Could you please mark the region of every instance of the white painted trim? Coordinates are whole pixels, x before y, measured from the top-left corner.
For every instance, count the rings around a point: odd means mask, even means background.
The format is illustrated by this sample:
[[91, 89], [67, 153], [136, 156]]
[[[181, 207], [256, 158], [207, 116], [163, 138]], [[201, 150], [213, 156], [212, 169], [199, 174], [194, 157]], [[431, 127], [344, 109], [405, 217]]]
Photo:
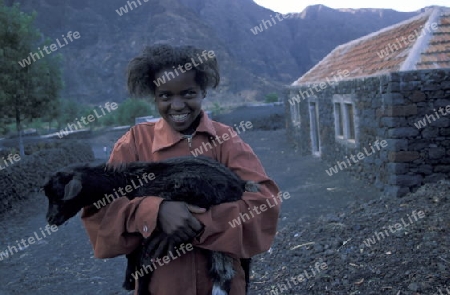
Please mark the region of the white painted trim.
[[293, 126], [294, 127], [298, 128], [301, 126], [301, 122], [300, 109], [299, 103], [295, 103], [294, 105], [290, 104], [291, 121]]
[[[337, 121], [336, 112], [333, 112], [334, 116], [335, 126], [335, 138], [336, 142], [339, 142], [346, 145], [350, 145], [352, 147], [356, 147], [356, 144], [359, 139], [358, 138], [357, 128], [359, 121], [356, 115], [356, 109], [353, 97], [351, 94], [334, 94], [332, 99], [333, 103], [333, 109], [335, 103], [339, 103], [340, 108], [341, 110], [343, 126], [343, 136], [337, 135], [337, 126], [336, 119]], [[349, 115], [346, 108], [346, 104], [352, 105], [353, 111], [353, 116], [354, 130], [355, 138], [350, 140], [349, 136], [350, 132], [349, 130], [350, 126]]]
[[399, 71], [407, 71], [416, 70], [416, 64], [420, 61], [422, 52], [424, 52], [429, 45], [429, 41], [430, 41], [434, 33], [430, 32], [429, 28], [432, 28], [432, 23], [437, 23], [440, 17], [441, 9], [438, 7], [431, 9], [433, 10], [424, 26], [421, 30], [419, 40], [416, 40], [412, 48], [411, 48], [407, 57], [401, 66]]
[[[343, 140], [344, 138], [344, 128], [343, 124], [344, 120], [341, 103], [336, 101], [333, 101], [334, 117], [335, 129], [335, 139], [339, 139]], [[342, 127], [342, 135], [338, 134], [341, 128], [338, 127]], [[341, 125], [341, 121], [342, 119], [342, 123]], [[337, 104], [337, 108], [336, 106]]]
[[[319, 107], [319, 102], [316, 96], [313, 98], [308, 100], [308, 109], [310, 120], [310, 129], [311, 147], [312, 155], [317, 157], [321, 157], [321, 149], [320, 128]], [[313, 128], [313, 117], [311, 113], [311, 107], [312, 109], [311, 103], [315, 103], [315, 109], [314, 107], [315, 112], [314, 117], [316, 120], [315, 124], [317, 124], [317, 135], [318, 147], [315, 146], [313, 138], [313, 134], [314, 132], [312, 126]]]
[[298, 104], [295, 104], [295, 110], [298, 115], [298, 122], [297, 127], [300, 128], [301, 126], [301, 118], [300, 107], [300, 103], [296, 103]]
[[[342, 104], [344, 111], [344, 135], [345, 139], [349, 142], [353, 141], [353, 143], [355, 143], [356, 137], [356, 131], [355, 112], [355, 108], [354, 103], [350, 102], [345, 102]], [[351, 130], [350, 120], [350, 116], [346, 106], [350, 105], [352, 109], [353, 119], [352, 117], [353, 123], [355, 138], [350, 138]]]

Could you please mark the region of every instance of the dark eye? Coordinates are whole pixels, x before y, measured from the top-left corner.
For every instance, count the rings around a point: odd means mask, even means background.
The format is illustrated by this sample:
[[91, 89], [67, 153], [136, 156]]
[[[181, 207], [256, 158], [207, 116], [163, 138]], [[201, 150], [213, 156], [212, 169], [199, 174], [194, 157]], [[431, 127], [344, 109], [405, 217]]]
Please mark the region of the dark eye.
[[196, 96], [197, 92], [193, 90], [190, 90], [186, 92], [185, 95], [187, 97], [191, 97]]
[[167, 93], [161, 93], [157, 96], [162, 100], [164, 100], [162, 101], [168, 100], [169, 97]]

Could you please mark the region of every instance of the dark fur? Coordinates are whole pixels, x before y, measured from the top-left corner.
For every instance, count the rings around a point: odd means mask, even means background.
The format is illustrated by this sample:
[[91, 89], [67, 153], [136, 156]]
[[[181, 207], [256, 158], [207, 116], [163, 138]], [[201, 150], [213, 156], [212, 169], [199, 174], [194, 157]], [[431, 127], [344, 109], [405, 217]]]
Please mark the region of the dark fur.
[[[128, 163], [113, 167], [109, 167], [105, 164], [93, 165], [86, 164], [80, 165], [71, 165], [56, 173], [48, 179], [43, 187], [49, 202], [47, 219], [50, 224], [61, 225], [76, 214], [84, 207], [91, 205], [95, 202], [104, 198], [106, 194], [113, 194], [113, 189], [124, 188], [128, 185], [133, 185], [132, 180], [136, 186], [140, 185], [137, 180], [147, 173], [154, 173], [155, 179], [151, 180], [127, 194], [127, 198], [132, 199], [136, 197], [154, 195], [169, 200], [182, 201], [208, 209], [212, 206], [241, 199], [243, 191], [257, 191], [257, 184], [253, 182], [247, 182], [241, 179], [225, 166], [210, 158], [189, 156], [169, 159], [164, 161], [147, 163], [141, 162]], [[205, 250], [208, 256], [210, 275], [214, 282], [219, 285], [228, 293], [230, 288], [231, 280], [234, 274], [232, 260], [225, 254]], [[143, 245], [127, 256], [128, 262], [124, 288], [130, 290], [134, 289], [134, 280], [131, 275], [139, 264], [139, 270], [145, 265], [151, 265], [151, 257], [145, 254], [155, 250], [146, 248], [151, 240], [160, 238], [160, 233], [156, 230], [149, 239], [144, 239]], [[138, 287], [140, 295], [148, 294], [147, 288], [150, 281], [150, 273], [139, 280]], [[245, 271], [247, 284], [250, 270], [250, 259], [241, 259], [241, 263]]]

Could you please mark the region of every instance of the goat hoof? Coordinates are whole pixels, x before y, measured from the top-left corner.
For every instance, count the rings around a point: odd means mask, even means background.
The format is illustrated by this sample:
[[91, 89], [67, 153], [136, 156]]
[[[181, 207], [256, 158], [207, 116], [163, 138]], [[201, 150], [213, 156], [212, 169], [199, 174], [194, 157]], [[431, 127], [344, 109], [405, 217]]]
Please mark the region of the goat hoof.
[[125, 281], [122, 286], [125, 290], [130, 291], [134, 290], [135, 289], [135, 285], [134, 282]]

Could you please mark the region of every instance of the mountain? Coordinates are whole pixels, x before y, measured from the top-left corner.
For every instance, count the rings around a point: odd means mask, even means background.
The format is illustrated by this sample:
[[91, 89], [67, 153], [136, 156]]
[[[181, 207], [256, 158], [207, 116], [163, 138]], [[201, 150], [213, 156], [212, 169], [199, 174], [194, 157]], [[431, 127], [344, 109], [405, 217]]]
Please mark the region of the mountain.
[[219, 60], [222, 76], [221, 87], [207, 95], [213, 100], [219, 99], [225, 104], [243, 101], [263, 100], [266, 93], [280, 91], [280, 86], [293, 82], [338, 45], [414, 16], [421, 11], [405, 13], [386, 9], [332, 9], [322, 5], [309, 6], [300, 13], [288, 14], [286, 19], [268, 9], [259, 6], [251, 0], [110, 0], [106, 2], [82, 0], [25, 0], [20, 2], [24, 11], [36, 10], [38, 14], [35, 25], [52, 40], [60, 39], [70, 31], [78, 31], [81, 37], [58, 50], [64, 57], [64, 72], [65, 88], [63, 97], [94, 104], [109, 101], [121, 101], [126, 98], [125, 71], [128, 61], [139, 53], [147, 45], [156, 42], [168, 42], [172, 44], [191, 44], [214, 51]]

